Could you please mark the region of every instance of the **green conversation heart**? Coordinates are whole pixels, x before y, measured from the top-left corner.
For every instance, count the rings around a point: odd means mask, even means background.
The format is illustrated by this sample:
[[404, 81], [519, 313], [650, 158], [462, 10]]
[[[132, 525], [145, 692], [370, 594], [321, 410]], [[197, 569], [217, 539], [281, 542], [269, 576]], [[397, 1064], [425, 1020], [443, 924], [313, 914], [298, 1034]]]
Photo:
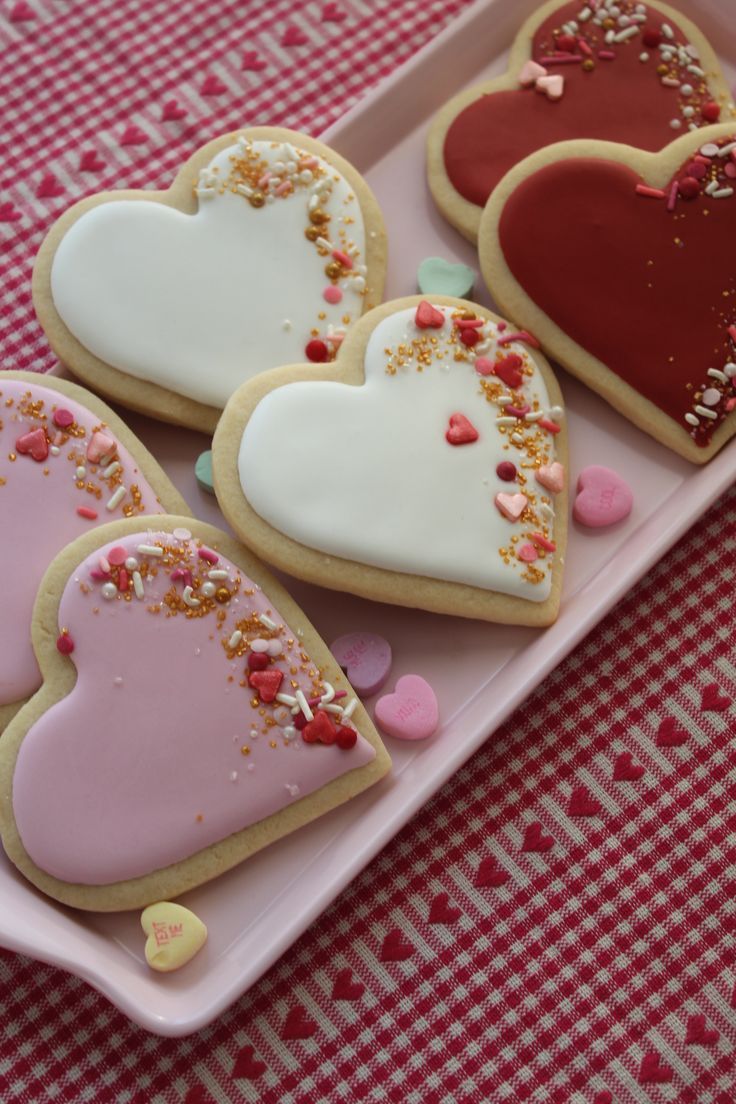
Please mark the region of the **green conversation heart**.
[[212, 468], [212, 454], [211, 450], [207, 450], [199, 455], [195, 464], [195, 477], [201, 489], [210, 494], [214, 494], [214, 490]]
[[419, 291], [423, 294], [429, 294], [445, 295], [457, 298], [470, 298], [477, 275], [473, 269], [464, 264], [451, 262], [439, 257], [429, 257], [422, 261], [419, 266], [417, 279]]

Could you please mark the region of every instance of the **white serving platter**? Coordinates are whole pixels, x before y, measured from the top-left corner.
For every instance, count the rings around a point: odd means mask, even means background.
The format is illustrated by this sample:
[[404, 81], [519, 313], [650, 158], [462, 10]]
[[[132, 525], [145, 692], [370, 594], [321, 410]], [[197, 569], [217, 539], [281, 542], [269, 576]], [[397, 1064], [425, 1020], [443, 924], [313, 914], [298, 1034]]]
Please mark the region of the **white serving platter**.
[[[555, 625], [544, 631], [493, 626], [378, 605], [291, 581], [288, 585], [327, 641], [356, 627], [379, 632], [391, 641], [395, 658], [392, 679], [410, 671], [423, 675], [434, 686], [441, 706], [441, 728], [433, 739], [419, 746], [386, 740], [395, 763], [392, 776], [361, 797], [264, 851], [231, 873], [181, 899], [206, 921], [211, 936], [203, 952], [179, 974], [155, 976], [145, 964], [138, 913], [107, 916], [80, 913], [54, 904], [28, 885], [0, 854], [0, 944], [60, 966], [83, 977], [137, 1023], [161, 1035], [185, 1035], [207, 1024], [254, 983], [456, 770], [731, 483], [736, 472], [736, 438], [706, 468], [694, 468], [635, 429], [580, 384], [560, 372], [569, 418], [572, 475], [591, 462], [612, 466], [637, 489], [633, 516], [610, 530], [591, 532], [572, 524], [561, 615]], [[383, 205], [389, 232], [390, 258], [387, 298], [415, 293], [418, 262], [432, 254], [478, 266], [472, 247], [447, 226], [434, 209], [424, 180], [424, 142], [428, 122], [441, 104], [461, 87], [501, 72], [514, 31], [535, 6], [535, 0], [479, 0], [420, 53], [321, 137], [361, 169]], [[194, 479], [194, 460], [210, 441], [202, 436], [121, 413], [157, 457], [199, 517], [223, 525], [215, 500], [199, 490]], [[696, 19], [722, 55], [731, 78], [736, 57], [736, 35], [731, 0], [683, 0], [682, 11]], [[491, 302], [479, 289], [479, 301]]]

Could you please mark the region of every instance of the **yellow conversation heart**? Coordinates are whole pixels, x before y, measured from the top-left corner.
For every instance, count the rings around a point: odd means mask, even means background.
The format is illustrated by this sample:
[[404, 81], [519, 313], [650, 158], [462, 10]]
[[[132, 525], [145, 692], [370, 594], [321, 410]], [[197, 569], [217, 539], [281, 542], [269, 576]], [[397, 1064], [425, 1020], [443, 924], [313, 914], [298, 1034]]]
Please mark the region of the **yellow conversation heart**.
[[191, 911], [183, 906], [169, 902], [158, 902], [146, 907], [141, 916], [141, 925], [147, 936], [145, 951], [146, 961], [152, 969], [162, 972], [168, 972], [181, 968], [195, 956], [207, 940], [207, 929], [203, 922]]

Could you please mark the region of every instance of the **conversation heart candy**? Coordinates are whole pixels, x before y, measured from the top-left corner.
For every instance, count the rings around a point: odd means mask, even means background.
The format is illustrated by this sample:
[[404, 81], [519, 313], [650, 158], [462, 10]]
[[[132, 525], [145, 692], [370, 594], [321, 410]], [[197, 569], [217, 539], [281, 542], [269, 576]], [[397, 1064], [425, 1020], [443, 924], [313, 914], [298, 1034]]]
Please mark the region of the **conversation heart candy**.
[[147, 937], [144, 954], [149, 967], [160, 972], [171, 972], [184, 966], [201, 950], [207, 939], [207, 929], [203, 922], [190, 910], [178, 904], [162, 901], [148, 906], [141, 915], [141, 926]]
[[410, 741], [426, 739], [436, 732], [439, 721], [438, 703], [432, 687], [421, 676], [409, 674], [402, 677], [397, 681], [395, 691], [379, 699], [375, 707], [375, 719], [380, 728], [388, 735]]
[[210, 494], [214, 494], [214, 488], [212, 472], [212, 454], [211, 450], [206, 450], [199, 455], [195, 464], [195, 478], [200, 488], [204, 491]]
[[430, 257], [423, 260], [419, 265], [417, 281], [419, 291], [426, 295], [445, 295], [463, 299], [471, 297], [476, 277], [476, 271], [464, 264], [451, 262], [439, 257]]
[[377, 633], [356, 631], [341, 636], [331, 643], [330, 649], [340, 665], [345, 671], [350, 682], [358, 694], [366, 698], [381, 689], [388, 677], [392, 661], [392, 651], [389, 642]]
[[633, 504], [633, 495], [630, 487], [616, 472], [603, 466], [593, 465], [583, 469], [579, 476], [577, 485], [578, 493], [574, 503], [573, 516], [579, 523], [591, 528], [599, 528], [611, 525], [625, 518], [630, 514]]

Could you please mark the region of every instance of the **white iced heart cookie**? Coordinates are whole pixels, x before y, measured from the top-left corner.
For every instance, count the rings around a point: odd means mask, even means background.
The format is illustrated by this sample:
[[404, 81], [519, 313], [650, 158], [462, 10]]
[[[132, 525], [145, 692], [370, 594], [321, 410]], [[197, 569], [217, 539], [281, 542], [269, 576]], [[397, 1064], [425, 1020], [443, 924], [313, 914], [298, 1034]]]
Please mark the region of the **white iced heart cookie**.
[[294, 365], [267, 373], [240, 389], [226, 407], [213, 444], [215, 486], [221, 507], [240, 538], [273, 563], [299, 577], [382, 601], [510, 623], [548, 624], [558, 610], [566, 531], [566, 492], [544, 489], [533, 476], [540, 467], [566, 462], [564, 420], [559, 387], [531, 335], [514, 333], [502, 320], [466, 301], [437, 297], [430, 303], [414, 297], [385, 304], [365, 316], [345, 340], [335, 365], [319, 368]]
[[380, 210], [362, 177], [342, 158], [309, 137], [279, 128], [252, 128], [212, 141], [183, 166], [169, 192], [107, 192], [78, 203], [55, 224], [42, 246], [34, 273], [34, 304], [54, 351], [85, 381], [128, 406], [175, 423], [213, 430], [220, 409], [238, 386], [259, 371], [296, 360], [332, 361], [346, 331], [365, 310], [381, 300], [385, 267], [385, 236]]
[[32, 638], [44, 685], [14, 718], [0, 741], [0, 828], [4, 850], [25, 876], [50, 896], [75, 907], [109, 911], [138, 907], [174, 898], [235, 865], [262, 847], [357, 794], [384, 775], [391, 765], [377, 734], [337, 664], [300, 609], [254, 557], [217, 529], [186, 517], [160, 515], [146, 523], [134, 518], [102, 527], [72, 542], [54, 561], [43, 579], [34, 611]]

